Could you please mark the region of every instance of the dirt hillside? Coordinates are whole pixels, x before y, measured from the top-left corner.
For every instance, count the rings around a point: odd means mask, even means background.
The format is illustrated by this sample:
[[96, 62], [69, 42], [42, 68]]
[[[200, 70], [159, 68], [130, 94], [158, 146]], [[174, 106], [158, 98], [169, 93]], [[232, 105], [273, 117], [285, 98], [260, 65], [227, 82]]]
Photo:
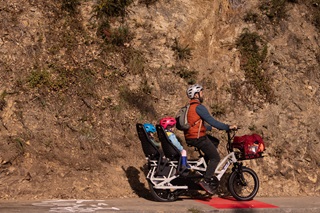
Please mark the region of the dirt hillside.
[[[147, 122], [156, 124], [163, 116], [174, 115], [187, 100], [185, 93], [187, 86], [196, 82], [204, 85], [206, 93], [205, 104], [216, 119], [226, 123], [241, 125], [240, 135], [255, 133], [262, 135], [267, 147], [266, 158], [244, 162], [258, 173], [261, 182], [258, 196], [275, 196], [320, 195], [320, 87], [320, 47], [319, 33], [320, 27], [320, 0], [259, 0], [135, 0], [131, 1], [95, 0], [9, 0], [0, 2], [0, 143], [0, 199], [51, 199], [55, 198], [102, 199], [114, 197], [149, 197], [143, 170], [145, 160], [135, 128], [135, 124]], [[221, 139], [220, 154], [225, 154], [225, 134], [214, 129], [213, 134]], [[192, 156], [192, 150], [188, 149], [188, 155]], [[177, 132], [184, 144], [181, 133]]]

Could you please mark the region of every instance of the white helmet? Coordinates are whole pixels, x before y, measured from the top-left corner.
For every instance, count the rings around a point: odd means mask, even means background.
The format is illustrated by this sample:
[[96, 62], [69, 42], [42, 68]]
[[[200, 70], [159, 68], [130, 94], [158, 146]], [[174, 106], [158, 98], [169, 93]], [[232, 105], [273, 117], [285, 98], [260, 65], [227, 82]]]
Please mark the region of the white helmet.
[[189, 86], [186, 92], [189, 99], [195, 98], [194, 97], [194, 95], [204, 89], [203, 88], [202, 86], [198, 84], [194, 84], [194, 85]]

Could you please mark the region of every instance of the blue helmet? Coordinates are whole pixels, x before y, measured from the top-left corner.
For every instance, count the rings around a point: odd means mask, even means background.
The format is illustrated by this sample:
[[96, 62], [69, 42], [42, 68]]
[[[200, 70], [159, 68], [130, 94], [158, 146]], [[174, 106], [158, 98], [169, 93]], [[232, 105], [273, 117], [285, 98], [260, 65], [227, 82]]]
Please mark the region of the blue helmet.
[[149, 132], [154, 133], [156, 132], [156, 129], [154, 125], [147, 123], [146, 124], [145, 122], [144, 127], [147, 133], [151, 133]]

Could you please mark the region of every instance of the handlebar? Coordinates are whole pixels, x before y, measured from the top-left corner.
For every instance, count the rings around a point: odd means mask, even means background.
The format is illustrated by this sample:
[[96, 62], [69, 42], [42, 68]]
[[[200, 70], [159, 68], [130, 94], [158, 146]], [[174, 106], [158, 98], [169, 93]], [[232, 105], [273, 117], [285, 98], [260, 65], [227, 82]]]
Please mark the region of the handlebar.
[[226, 132], [229, 136], [230, 135], [232, 131], [234, 134], [240, 129], [242, 128], [240, 127], [236, 127], [238, 128], [226, 130]]
[[242, 128], [239, 126], [235, 127], [237, 128], [227, 130], [227, 132], [230, 131], [237, 131]]

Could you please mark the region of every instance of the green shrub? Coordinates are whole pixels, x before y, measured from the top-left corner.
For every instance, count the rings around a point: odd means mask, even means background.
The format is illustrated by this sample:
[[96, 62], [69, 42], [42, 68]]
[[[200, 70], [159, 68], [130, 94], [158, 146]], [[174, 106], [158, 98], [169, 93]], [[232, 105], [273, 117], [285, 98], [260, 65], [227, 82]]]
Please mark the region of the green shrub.
[[32, 88], [44, 86], [51, 86], [51, 82], [50, 73], [48, 71], [42, 70], [35, 70], [33, 71], [32, 71], [30, 76], [29, 76], [27, 80], [29, 84]]
[[245, 72], [245, 76], [247, 81], [253, 85], [254, 85], [261, 95], [263, 95], [267, 101], [272, 102], [274, 98], [272, 89], [270, 85], [270, 76], [268, 76], [266, 72], [262, 69], [262, 65], [266, 57], [267, 53], [267, 45], [265, 41], [255, 32], [251, 32], [246, 28], [241, 35], [237, 38], [236, 43], [237, 46], [240, 51], [241, 55], [241, 67]]
[[144, 4], [148, 7], [153, 4], [157, 2], [159, 0], [139, 0], [139, 4], [140, 3]]
[[62, 4], [61, 6], [62, 10], [64, 10], [72, 14], [75, 14], [73, 13], [77, 12], [77, 8], [80, 4], [80, 0], [62, 0]]
[[196, 83], [196, 79], [197, 79], [198, 72], [194, 70], [190, 70], [186, 67], [182, 66], [177, 66], [179, 67], [175, 67], [171, 68], [174, 69], [176, 74], [181, 78], [183, 78], [188, 84], [192, 84]]
[[250, 56], [248, 57], [253, 57], [257, 59], [258, 61], [262, 61], [265, 59], [266, 53], [260, 51], [261, 47], [263, 47], [266, 45], [265, 43], [260, 36], [255, 32], [251, 33], [248, 29], [244, 29], [241, 35], [237, 38], [236, 43], [237, 46], [241, 53], [245, 53], [243, 54]]
[[111, 35], [110, 30], [110, 24], [108, 20], [104, 20], [103, 22], [102, 20], [97, 29], [97, 36], [105, 40], [109, 40]]
[[259, 8], [271, 21], [277, 22], [287, 17], [287, 10], [286, 8], [287, 0], [264, 0], [262, 1], [261, 2]]
[[172, 48], [173, 52], [174, 50], [175, 55], [178, 60], [187, 60], [192, 58], [192, 56], [191, 52], [192, 48], [189, 47], [189, 45], [184, 46], [186, 47], [181, 46], [181, 43], [180, 45], [178, 41], [175, 37], [174, 43], [171, 48]]
[[249, 11], [244, 17], [244, 21], [247, 22], [257, 23], [258, 19], [258, 14], [251, 11]]
[[251, 125], [247, 128], [251, 131], [257, 131], [257, 126], [253, 124]]
[[211, 111], [212, 116], [218, 116], [226, 114], [226, 107], [221, 104], [212, 104], [210, 107], [212, 111], [212, 113]]
[[98, 19], [100, 19], [112, 17], [125, 17], [127, 14], [128, 13], [127, 8], [133, 1], [134, 0], [98, 0], [96, 4], [95, 4], [93, 8], [93, 12]]
[[97, 18], [98, 24], [97, 35], [105, 40], [108, 44], [112, 44], [117, 46], [121, 46], [132, 39], [132, 35], [129, 31], [129, 28], [126, 26], [121, 26], [115, 29], [111, 29], [110, 18], [115, 17], [121, 17], [123, 22], [124, 18], [128, 12], [127, 8], [134, 0], [98, 0], [96, 4], [93, 7], [93, 15]]
[[19, 154], [23, 154], [25, 151], [25, 143], [23, 139], [19, 138], [15, 138], [14, 140], [16, 145], [16, 147], [19, 152]]
[[109, 31], [108, 38], [106, 35], [105, 40], [105, 41], [110, 44], [117, 46], [123, 46], [127, 43], [128, 43], [132, 40], [133, 36], [133, 34], [132, 34], [127, 26], [120, 26], [117, 28]]
[[50, 65], [52, 66], [48, 66], [53, 74], [52, 75], [47, 71], [42, 71], [36, 70], [31, 73], [27, 80], [31, 88], [46, 88], [50, 90], [50, 92], [61, 91], [66, 91], [68, 90], [74, 94], [77, 94], [82, 97], [89, 95], [92, 97], [95, 93], [95, 83], [94, 72], [89, 69], [82, 69], [76, 68], [70, 69], [60, 66]]

